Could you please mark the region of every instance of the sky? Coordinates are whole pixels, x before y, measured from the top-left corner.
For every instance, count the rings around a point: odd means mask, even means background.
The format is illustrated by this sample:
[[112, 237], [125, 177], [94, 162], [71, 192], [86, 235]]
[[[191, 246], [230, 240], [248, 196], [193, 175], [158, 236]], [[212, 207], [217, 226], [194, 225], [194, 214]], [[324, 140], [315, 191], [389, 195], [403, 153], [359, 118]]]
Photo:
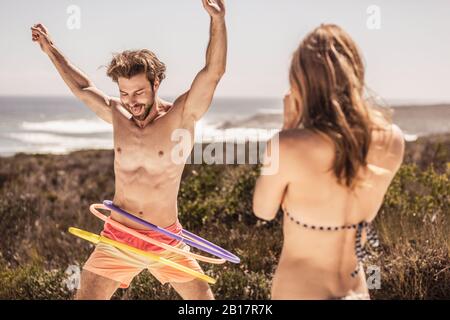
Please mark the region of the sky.
[[[292, 53], [307, 34], [322, 23], [334, 23], [343, 27], [358, 44], [363, 54], [367, 69], [367, 85], [384, 99], [394, 100], [450, 102], [450, 37], [450, 1], [394, 0], [317, 0], [313, 1], [295, 0], [227, 0], [227, 23], [229, 35], [229, 51], [227, 71], [215, 95], [221, 97], [281, 97], [288, 87], [288, 70]], [[160, 89], [161, 96], [176, 96], [186, 91], [197, 73], [204, 65], [209, 33], [209, 17], [199, 0], [131, 0], [125, 1], [103, 0], [42, 0], [38, 1], [20, 0], [0, 0], [0, 95], [46, 95], [67, 96], [71, 94], [48, 58], [31, 39], [30, 26], [39, 22], [47, 26], [56, 45], [72, 63], [85, 72], [98, 88], [111, 95], [118, 96], [118, 88], [106, 75], [106, 67], [113, 53], [125, 50], [146, 48], [154, 51], [167, 66], [167, 77]], [[80, 28], [68, 28], [74, 12], [67, 12], [72, 5], [80, 9]], [[380, 10], [379, 19], [367, 9], [374, 5]], [[368, 22], [379, 21], [379, 29], [368, 28]]]

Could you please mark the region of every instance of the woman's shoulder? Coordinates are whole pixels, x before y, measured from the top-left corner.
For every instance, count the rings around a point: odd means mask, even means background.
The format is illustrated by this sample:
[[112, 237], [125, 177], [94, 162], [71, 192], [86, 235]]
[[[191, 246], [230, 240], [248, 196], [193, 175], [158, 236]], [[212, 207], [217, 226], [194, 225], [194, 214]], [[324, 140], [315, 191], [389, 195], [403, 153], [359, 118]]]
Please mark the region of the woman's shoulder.
[[323, 148], [329, 149], [334, 147], [331, 139], [326, 135], [318, 131], [309, 129], [301, 128], [296, 128], [298, 129], [293, 129], [281, 131], [279, 134], [280, 145], [287, 147], [293, 147], [310, 148], [316, 150]]
[[324, 162], [329, 163], [334, 158], [335, 152], [335, 148], [333, 142], [326, 135], [319, 132], [303, 128], [297, 128], [299, 129], [294, 129], [282, 131], [279, 134], [279, 143], [280, 155], [284, 158], [293, 160], [298, 165], [304, 164], [309, 166], [312, 164], [321, 164]]
[[310, 143], [318, 140], [319, 138], [319, 133], [316, 132], [312, 130], [303, 128], [298, 128], [294, 129], [284, 130], [279, 133], [279, 137], [280, 141], [286, 144], [293, 143]]

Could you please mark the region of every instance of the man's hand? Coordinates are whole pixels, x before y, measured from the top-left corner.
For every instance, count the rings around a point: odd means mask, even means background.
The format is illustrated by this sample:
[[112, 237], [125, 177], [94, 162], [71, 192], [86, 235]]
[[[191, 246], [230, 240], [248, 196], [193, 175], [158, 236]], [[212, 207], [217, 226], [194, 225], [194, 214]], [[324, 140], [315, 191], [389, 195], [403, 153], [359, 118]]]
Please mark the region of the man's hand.
[[32, 42], [38, 42], [43, 52], [46, 53], [56, 68], [62, 78], [74, 95], [78, 98], [92, 110], [101, 118], [108, 123], [112, 123], [112, 116], [111, 107], [116, 101], [99, 90], [85, 74], [71, 63], [53, 43], [49, 35], [48, 29], [43, 24], [37, 24], [31, 27], [32, 33]]
[[202, 0], [204, 8], [212, 18], [223, 18], [225, 15], [225, 1], [223, 0]]
[[32, 34], [32, 41], [34, 42], [38, 42], [43, 52], [48, 53], [53, 43], [46, 27], [43, 25], [39, 23], [40, 24], [35, 24], [32, 28], [31, 26]]

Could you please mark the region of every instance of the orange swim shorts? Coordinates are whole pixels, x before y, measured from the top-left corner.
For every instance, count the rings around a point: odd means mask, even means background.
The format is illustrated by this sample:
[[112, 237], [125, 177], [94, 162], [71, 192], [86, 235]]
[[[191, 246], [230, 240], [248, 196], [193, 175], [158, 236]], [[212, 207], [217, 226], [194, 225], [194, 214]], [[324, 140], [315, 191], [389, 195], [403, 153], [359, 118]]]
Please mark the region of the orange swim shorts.
[[[108, 244], [99, 243], [85, 264], [83, 269], [112, 280], [120, 282], [120, 288], [128, 288], [133, 278], [146, 268], [159, 281], [163, 284], [170, 282], [181, 283], [192, 281], [195, 277], [164, 264], [131, 252], [124, 251]], [[203, 273], [201, 268], [195, 259], [166, 250], [135, 237], [127, 233], [116, 229], [106, 222], [101, 235], [111, 239], [137, 248], [141, 250], [153, 253], [194, 270]], [[138, 232], [156, 240], [184, 250], [189, 251], [190, 247], [183, 243], [166, 236], [158, 232], [150, 230], [142, 230], [134, 229]], [[180, 235], [183, 230], [181, 225], [178, 221], [173, 225], [165, 229], [174, 233]]]

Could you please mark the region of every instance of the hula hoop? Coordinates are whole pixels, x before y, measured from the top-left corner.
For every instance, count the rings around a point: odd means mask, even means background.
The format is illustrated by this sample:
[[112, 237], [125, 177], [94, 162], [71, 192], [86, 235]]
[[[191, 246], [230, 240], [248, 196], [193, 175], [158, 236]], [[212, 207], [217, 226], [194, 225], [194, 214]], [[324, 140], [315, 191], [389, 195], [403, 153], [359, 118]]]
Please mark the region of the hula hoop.
[[74, 235], [82, 239], [86, 240], [95, 244], [102, 243], [108, 244], [122, 250], [128, 251], [150, 259], [164, 264], [198, 278], [203, 280], [211, 284], [215, 284], [216, 280], [206, 275], [191, 269], [169, 260], [149, 252], [143, 251], [134, 247], [112, 240], [108, 238], [85, 231], [80, 229], [74, 228], [69, 228], [69, 232]]
[[226, 250], [190, 232], [183, 229], [181, 236], [173, 233], [157, 226], [151, 223], [133, 215], [124, 210], [120, 208], [115, 206], [112, 201], [105, 200], [103, 204], [105, 207], [118, 213], [133, 221], [145, 226], [153, 230], [161, 233], [171, 238], [179, 241], [215, 256], [222, 258], [228, 261], [236, 264], [240, 264], [240, 258]]
[[100, 219], [118, 229], [129, 234], [146, 242], [150, 243], [159, 247], [166, 250], [174, 252], [178, 254], [191, 257], [197, 260], [213, 264], [222, 264], [226, 262], [226, 259], [221, 259], [211, 258], [200, 255], [180, 249], [158, 241], [153, 239], [138, 232], [137, 231], [127, 227], [120, 223], [109, 218], [98, 211], [97, 209], [112, 210], [101, 204], [92, 204], [90, 207], [90, 212]]

